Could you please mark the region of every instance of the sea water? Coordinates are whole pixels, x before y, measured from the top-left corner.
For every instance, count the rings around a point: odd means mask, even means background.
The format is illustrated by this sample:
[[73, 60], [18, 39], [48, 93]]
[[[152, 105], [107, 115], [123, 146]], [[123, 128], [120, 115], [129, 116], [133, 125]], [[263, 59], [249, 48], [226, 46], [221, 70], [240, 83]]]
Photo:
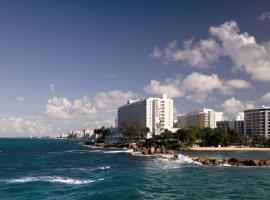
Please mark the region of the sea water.
[[109, 199], [115, 200], [150, 199], [165, 200], [178, 199], [270, 199], [270, 167], [243, 167], [221, 166], [204, 166], [193, 162], [184, 154], [194, 154], [191, 156], [208, 156], [215, 157], [220, 159], [224, 157], [255, 158], [266, 158], [270, 159], [270, 153], [266, 152], [180, 152], [179, 160], [171, 160], [167, 158], [160, 158], [153, 156], [143, 156], [133, 153], [129, 150], [94, 148], [90, 148], [82, 145], [81, 141], [73, 140], [39, 139], [0, 139], [0, 200], [29, 200], [46, 199], [51, 200], [66, 199], [98, 200]]

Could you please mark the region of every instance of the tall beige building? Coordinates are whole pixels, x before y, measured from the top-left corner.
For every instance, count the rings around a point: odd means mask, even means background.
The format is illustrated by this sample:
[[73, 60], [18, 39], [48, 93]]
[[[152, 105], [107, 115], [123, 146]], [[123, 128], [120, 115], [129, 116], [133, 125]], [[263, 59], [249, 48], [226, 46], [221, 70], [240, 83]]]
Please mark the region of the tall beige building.
[[121, 128], [123, 120], [128, 120], [134, 122], [139, 123], [149, 128], [151, 132], [147, 136], [148, 139], [154, 135], [159, 134], [162, 130], [169, 129], [169, 130], [173, 128], [173, 100], [167, 97], [167, 94], [163, 94], [161, 98], [149, 98], [137, 100], [131, 100], [126, 103], [128, 104], [123, 105], [118, 108], [118, 127]]

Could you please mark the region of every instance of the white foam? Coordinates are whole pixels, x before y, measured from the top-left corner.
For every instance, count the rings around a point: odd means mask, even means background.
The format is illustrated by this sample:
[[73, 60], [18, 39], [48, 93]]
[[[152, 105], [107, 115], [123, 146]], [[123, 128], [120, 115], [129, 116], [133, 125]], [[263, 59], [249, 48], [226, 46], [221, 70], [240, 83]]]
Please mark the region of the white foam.
[[106, 170], [104, 169], [110, 169], [112, 167], [110, 166], [103, 166], [98, 169]]
[[5, 181], [8, 183], [19, 183], [36, 182], [44, 182], [57, 183], [62, 184], [75, 185], [86, 184], [98, 181], [101, 181], [105, 179], [90, 180], [86, 180], [74, 179], [65, 177], [53, 176], [39, 176], [37, 177], [27, 177], [16, 179], [10, 179]]
[[108, 151], [104, 151], [104, 153], [108, 154], [121, 153], [131, 153], [134, 151], [132, 149], [129, 149], [125, 150], [118, 150]]

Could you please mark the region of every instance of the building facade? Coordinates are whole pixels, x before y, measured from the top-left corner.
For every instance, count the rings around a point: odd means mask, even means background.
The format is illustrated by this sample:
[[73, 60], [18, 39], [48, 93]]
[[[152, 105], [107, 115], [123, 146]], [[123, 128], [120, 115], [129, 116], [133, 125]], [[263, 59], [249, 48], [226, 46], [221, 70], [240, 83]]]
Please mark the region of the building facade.
[[221, 112], [215, 112], [214, 110], [205, 108], [203, 109], [197, 110], [186, 114], [182, 114], [177, 116], [177, 128], [184, 128], [191, 127], [204, 128], [208, 127], [212, 128], [216, 128], [216, 122], [218, 121], [222, 121], [223, 119], [223, 113]]
[[169, 129], [169, 130], [173, 128], [173, 99], [168, 98], [166, 94], [162, 94], [162, 98], [149, 98], [138, 100], [131, 100], [126, 103], [128, 104], [123, 105], [118, 108], [118, 127], [121, 128], [124, 120], [128, 120], [132, 122], [138, 123], [150, 129], [150, 133], [148, 134], [147, 138], [149, 138], [153, 135], [159, 134], [161, 130]]
[[270, 107], [262, 107], [264, 108], [254, 109], [244, 110], [244, 132], [245, 136], [253, 136], [251, 137], [262, 136], [269, 137], [270, 135]]
[[244, 120], [225, 120], [223, 121], [218, 121], [217, 124], [217, 128], [225, 129], [229, 129], [233, 130], [238, 133], [240, 134], [244, 134]]

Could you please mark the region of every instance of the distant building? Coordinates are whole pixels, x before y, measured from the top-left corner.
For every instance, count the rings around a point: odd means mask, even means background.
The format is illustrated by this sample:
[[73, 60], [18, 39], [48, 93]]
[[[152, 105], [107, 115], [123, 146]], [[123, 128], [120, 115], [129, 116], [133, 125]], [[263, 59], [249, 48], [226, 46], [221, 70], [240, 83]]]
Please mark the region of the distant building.
[[139, 123], [150, 129], [150, 133], [146, 136], [149, 138], [153, 135], [159, 134], [161, 130], [169, 129], [169, 130], [173, 128], [173, 99], [168, 98], [166, 94], [162, 94], [162, 98], [149, 98], [138, 100], [131, 100], [126, 103], [128, 104], [123, 105], [118, 108], [118, 127], [121, 129], [123, 121], [126, 120], [133, 122]]
[[214, 110], [210, 109], [202, 108], [204, 109], [196, 110], [186, 114], [182, 114], [177, 116], [177, 128], [182, 128], [193, 127], [204, 128], [208, 127], [212, 128], [216, 128], [216, 122], [218, 121], [222, 121], [223, 119], [223, 112], [215, 112]]
[[225, 129], [229, 129], [233, 130], [238, 133], [240, 134], [244, 134], [244, 120], [241, 120], [237, 119], [235, 120], [230, 120], [218, 121], [217, 124], [217, 128]]
[[262, 136], [269, 137], [270, 133], [270, 107], [264, 107], [262, 108], [245, 110], [244, 113], [244, 132], [245, 136], [253, 136], [251, 137]]

